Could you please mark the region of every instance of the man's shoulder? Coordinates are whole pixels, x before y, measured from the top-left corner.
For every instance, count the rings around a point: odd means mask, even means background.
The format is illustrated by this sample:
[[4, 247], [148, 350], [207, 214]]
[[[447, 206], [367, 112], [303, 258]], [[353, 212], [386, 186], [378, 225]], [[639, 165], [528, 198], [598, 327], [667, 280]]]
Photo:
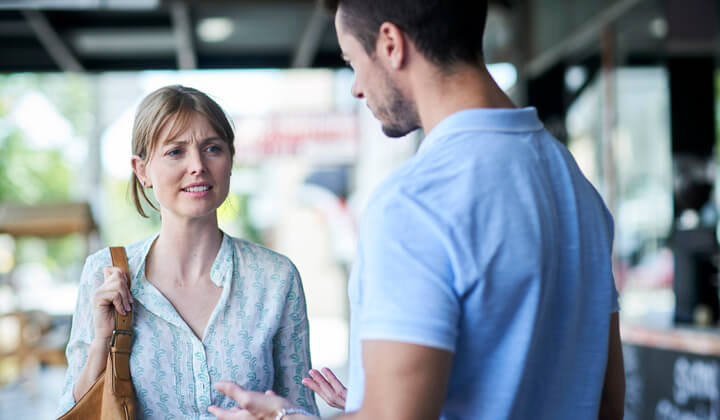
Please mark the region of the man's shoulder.
[[474, 180], [477, 184], [488, 184], [489, 179], [494, 183], [503, 183], [503, 175], [513, 163], [532, 153], [521, 145], [517, 138], [530, 136], [528, 134], [520, 135], [512, 133], [487, 132], [480, 130], [464, 130], [456, 132], [450, 132], [431, 138], [432, 142], [403, 164], [378, 189], [378, 195], [395, 195], [400, 192], [434, 196], [434, 188], [452, 192], [459, 182]]
[[441, 223], [448, 218], [442, 214], [447, 210], [443, 197], [451, 186], [444, 180], [442, 175], [414, 159], [400, 167], [382, 183], [375, 190], [367, 204], [362, 221], [363, 230], [370, 229], [376, 231], [380, 229], [391, 235], [398, 236], [410, 232], [402, 232], [402, 227], [408, 223], [423, 220], [425, 224]]

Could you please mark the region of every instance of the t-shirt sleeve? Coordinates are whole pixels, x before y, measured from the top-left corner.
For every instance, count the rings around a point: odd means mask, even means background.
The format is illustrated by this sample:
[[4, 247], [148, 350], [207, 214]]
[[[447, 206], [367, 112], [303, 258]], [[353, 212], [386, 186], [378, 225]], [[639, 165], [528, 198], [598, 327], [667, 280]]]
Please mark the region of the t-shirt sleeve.
[[363, 263], [360, 296], [363, 309], [358, 319], [358, 332], [361, 340], [385, 340], [405, 342], [454, 351], [458, 330], [460, 310], [458, 295], [454, 289], [452, 267], [448, 250], [449, 233], [436, 212], [408, 193], [395, 192], [377, 200], [367, 212], [363, 221], [361, 249]]

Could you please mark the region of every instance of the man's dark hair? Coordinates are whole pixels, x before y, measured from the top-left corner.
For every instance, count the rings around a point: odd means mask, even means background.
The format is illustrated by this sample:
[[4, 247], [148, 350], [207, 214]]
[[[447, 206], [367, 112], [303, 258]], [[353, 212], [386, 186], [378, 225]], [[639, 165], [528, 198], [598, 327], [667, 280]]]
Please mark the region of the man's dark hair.
[[482, 45], [488, 7], [487, 0], [323, 0], [324, 7], [334, 14], [340, 9], [342, 22], [347, 31], [357, 38], [367, 53], [372, 56], [375, 52], [376, 44], [380, 25], [384, 22], [391, 22], [405, 32], [418, 50], [430, 61], [442, 67], [446, 67], [461, 63], [477, 64], [482, 57]]

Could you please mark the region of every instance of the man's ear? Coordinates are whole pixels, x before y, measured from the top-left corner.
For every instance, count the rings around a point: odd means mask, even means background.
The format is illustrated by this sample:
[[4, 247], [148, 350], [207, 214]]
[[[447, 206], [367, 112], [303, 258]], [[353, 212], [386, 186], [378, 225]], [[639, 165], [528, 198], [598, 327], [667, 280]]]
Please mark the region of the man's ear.
[[131, 159], [131, 164], [134, 172], [136, 176], [140, 182], [145, 188], [151, 186], [148, 178], [147, 180], [146, 168], [146, 164], [145, 160], [140, 157], [134, 154]]
[[385, 22], [380, 25], [378, 38], [376, 46], [376, 54], [384, 60], [389, 63], [390, 67], [396, 70], [402, 68], [406, 60], [407, 47], [405, 35], [395, 24], [389, 22]]

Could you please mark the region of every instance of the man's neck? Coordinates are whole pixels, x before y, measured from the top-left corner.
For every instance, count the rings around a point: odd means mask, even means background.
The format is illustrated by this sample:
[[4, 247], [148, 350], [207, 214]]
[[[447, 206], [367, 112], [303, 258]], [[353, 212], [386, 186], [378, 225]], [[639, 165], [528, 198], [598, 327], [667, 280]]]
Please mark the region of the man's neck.
[[480, 67], [473, 67], [467, 66], [457, 70], [449, 75], [441, 75], [435, 71], [423, 71], [417, 72], [411, 83], [413, 88], [415, 101], [423, 129], [427, 134], [441, 121], [447, 117], [459, 111], [474, 108], [512, 108], [516, 107], [510, 99], [499, 87], [492, 78], [484, 65]]

